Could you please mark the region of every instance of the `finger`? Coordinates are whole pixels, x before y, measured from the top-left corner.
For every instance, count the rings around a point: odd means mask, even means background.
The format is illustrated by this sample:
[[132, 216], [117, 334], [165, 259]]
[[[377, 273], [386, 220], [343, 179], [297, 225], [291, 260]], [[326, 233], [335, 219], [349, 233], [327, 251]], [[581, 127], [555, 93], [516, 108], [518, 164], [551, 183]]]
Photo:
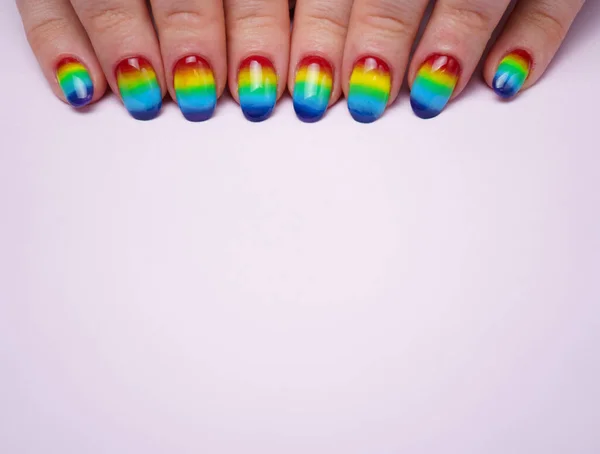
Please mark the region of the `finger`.
[[558, 49], [577, 14], [583, 5], [585, 0], [523, 0], [514, 10], [502, 34], [496, 42], [489, 55], [484, 68], [484, 76], [487, 82], [501, 98], [510, 98], [517, 94], [521, 89], [530, 87], [541, 77]]
[[152, 0], [152, 7], [160, 39], [160, 44], [168, 88], [172, 98], [176, 100], [185, 118], [191, 121], [202, 121], [212, 117], [218, 99], [225, 87], [227, 74], [224, 12], [222, 0]]
[[290, 33], [288, 0], [225, 0], [228, 49], [229, 85], [231, 93], [239, 103], [246, 118], [251, 121], [262, 121], [270, 116], [277, 100], [284, 91], [289, 58], [289, 45]]
[[349, 80], [346, 90], [349, 111], [355, 120], [368, 123], [376, 120], [382, 115], [387, 105], [395, 99], [401, 86], [412, 45], [427, 4], [428, 0], [355, 0], [352, 12], [344, 56], [343, 80]]
[[71, 0], [74, 8], [89, 36], [108, 81], [114, 92], [120, 94], [126, 108], [133, 117], [140, 120], [148, 120], [158, 116], [162, 103], [162, 95], [165, 91], [164, 75], [157, 37], [144, 0]]
[[341, 94], [340, 77], [344, 45], [353, 0], [305, 0], [298, 3], [295, 14], [292, 38], [288, 86], [293, 96], [293, 105], [298, 118], [307, 122], [313, 122], [321, 119], [329, 105], [337, 100]]
[[457, 96], [467, 84], [477, 65], [494, 29], [497, 25], [510, 2], [509, 0], [440, 0], [435, 7], [422, 39], [415, 53], [410, 69], [411, 91], [411, 104], [415, 113], [422, 118], [431, 118], [437, 116], [444, 108], [452, 96]]
[[17, 3], [29, 42], [47, 79], [57, 97], [77, 108], [82, 107], [99, 99], [103, 94], [106, 88], [106, 82], [89, 40], [84, 30], [68, 0], [19, 0]]

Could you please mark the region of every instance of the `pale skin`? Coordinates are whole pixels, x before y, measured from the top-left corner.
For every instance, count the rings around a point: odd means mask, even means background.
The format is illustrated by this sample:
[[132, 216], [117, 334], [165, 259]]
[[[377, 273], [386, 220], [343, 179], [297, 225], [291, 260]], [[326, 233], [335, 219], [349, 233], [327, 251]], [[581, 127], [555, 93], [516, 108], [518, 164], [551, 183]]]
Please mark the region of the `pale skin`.
[[[212, 68], [217, 99], [228, 86], [234, 99], [240, 103], [238, 88], [240, 64], [247, 56], [259, 55], [270, 60], [276, 74], [276, 99], [280, 98], [287, 88], [293, 94], [300, 61], [307, 56], [315, 56], [325, 60], [331, 67], [331, 87], [326, 104], [330, 106], [342, 97], [351, 95], [351, 79], [356, 62], [362, 57], [373, 57], [389, 69], [389, 82], [384, 105], [393, 103], [405, 78], [414, 96], [413, 108], [420, 117], [436, 116], [446, 104], [443, 99], [435, 98], [439, 106], [428, 105], [427, 93], [417, 100], [423, 87], [413, 87], [423, 65], [433, 55], [432, 64], [454, 62], [455, 78], [447, 97], [452, 100], [462, 92], [474, 73], [495, 29], [511, 5], [511, 0], [437, 0], [416, 49], [411, 53], [429, 0], [296, 0], [293, 29], [290, 33], [290, 5], [287, 0], [115, 0], [16, 0], [29, 42], [56, 96], [64, 101], [69, 101], [57, 78], [57, 64], [66, 57], [72, 57], [85, 65], [93, 85], [93, 92], [85, 104], [99, 101], [107, 89], [120, 94], [116, 72], [118, 63], [133, 56], [143, 56], [154, 69], [161, 96], [177, 97], [174, 86], [174, 69], [177, 62], [189, 55], [201, 56]], [[585, 0], [517, 0], [505, 26], [491, 47], [483, 66], [483, 76], [487, 84], [503, 97], [510, 97], [535, 85], [549, 65]], [[526, 72], [521, 81], [500, 72], [499, 67], [514, 52], [526, 61]], [[506, 80], [514, 84], [508, 90]], [[373, 113], [374, 120], [382, 113]]]

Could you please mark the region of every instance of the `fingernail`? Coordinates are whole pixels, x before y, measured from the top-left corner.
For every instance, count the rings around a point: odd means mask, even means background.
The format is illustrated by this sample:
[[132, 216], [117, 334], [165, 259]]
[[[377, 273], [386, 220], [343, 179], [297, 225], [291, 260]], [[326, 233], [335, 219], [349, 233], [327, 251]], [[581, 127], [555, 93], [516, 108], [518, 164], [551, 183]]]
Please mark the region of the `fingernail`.
[[183, 58], [178, 61], [174, 68], [174, 88], [178, 104], [182, 113], [187, 120], [192, 121], [203, 121], [209, 119], [213, 114], [217, 100], [216, 88], [214, 76], [211, 68], [207, 61], [200, 57], [191, 55]]
[[92, 100], [94, 91], [93, 84], [89, 73], [86, 67], [76, 59], [71, 57], [63, 58], [57, 65], [56, 70], [56, 76], [59, 84], [67, 100], [71, 106], [78, 108], [85, 106]]
[[135, 119], [142, 120], [149, 120], [155, 118], [158, 114], [162, 105], [162, 98], [161, 91], [156, 74], [151, 64], [144, 57], [135, 57], [126, 59], [119, 63], [116, 69], [116, 75], [118, 87], [125, 106], [129, 112]]
[[348, 98], [348, 108], [353, 118], [357, 121], [363, 123], [370, 123], [380, 118], [386, 108], [389, 97], [391, 86], [391, 79], [389, 67], [384, 61], [376, 57], [363, 57], [356, 61], [350, 78]]
[[328, 106], [333, 85], [332, 68], [328, 61], [321, 57], [315, 56], [310, 56], [302, 59], [298, 65], [295, 80], [293, 98], [293, 103], [295, 111], [299, 119], [306, 122], [316, 122], [322, 118]]
[[503, 58], [499, 65], [493, 81], [493, 88], [496, 93], [503, 98], [510, 98], [517, 94], [523, 86], [529, 74], [532, 61], [530, 54], [523, 50], [514, 50]]
[[425, 119], [432, 118], [440, 114], [450, 99], [457, 84], [460, 71], [460, 66], [457, 60], [449, 56], [437, 54], [433, 54], [423, 63], [418, 72], [412, 87], [411, 94], [411, 103], [413, 110], [418, 117]]
[[274, 67], [270, 60], [261, 56], [250, 56], [241, 62], [238, 73], [238, 91], [240, 106], [245, 116], [248, 120], [257, 122], [267, 119], [271, 114], [276, 103], [277, 91], [277, 75]]

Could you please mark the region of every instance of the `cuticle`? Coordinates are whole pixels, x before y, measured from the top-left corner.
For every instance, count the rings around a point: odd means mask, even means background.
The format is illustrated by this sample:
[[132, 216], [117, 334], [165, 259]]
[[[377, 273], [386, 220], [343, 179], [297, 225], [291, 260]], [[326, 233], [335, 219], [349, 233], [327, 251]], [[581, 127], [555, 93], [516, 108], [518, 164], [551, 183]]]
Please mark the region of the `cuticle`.
[[155, 72], [157, 70], [156, 69], [151, 59], [147, 56], [143, 54], [135, 54], [137, 55], [132, 55], [123, 57], [119, 59], [118, 58], [115, 64], [114, 63], [113, 73], [115, 73], [115, 77], [119, 65], [125, 61], [127, 60], [136, 58], [137, 59], [143, 59], [148, 62]]
[[274, 68], [277, 79], [279, 80], [279, 73], [273, 59], [264, 54], [259, 54], [254, 53], [244, 56], [246, 57], [241, 58], [238, 65], [237, 73], [238, 77], [241, 69], [241, 63], [248, 59], [248, 58], [255, 57], [259, 57], [267, 59], [271, 64], [272, 67]]
[[171, 72], [173, 73], [175, 72], [175, 68], [179, 62], [189, 57], [196, 57], [202, 60], [209, 66], [210, 70], [214, 73], [212, 65], [208, 59], [202, 55], [201, 54], [189, 53], [190, 54], [185, 54], [177, 59], [175, 61], [172, 66]]

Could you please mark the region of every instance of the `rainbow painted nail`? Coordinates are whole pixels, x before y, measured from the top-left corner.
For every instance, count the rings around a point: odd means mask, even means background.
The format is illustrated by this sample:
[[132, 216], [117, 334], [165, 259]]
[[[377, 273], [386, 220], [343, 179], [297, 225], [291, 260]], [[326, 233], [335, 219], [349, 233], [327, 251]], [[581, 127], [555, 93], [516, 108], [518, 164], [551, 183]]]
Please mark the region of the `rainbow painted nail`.
[[92, 100], [94, 91], [93, 84], [89, 73], [86, 67], [76, 59], [71, 57], [63, 58], [57, 65], [56, 70], [56, 76], [59, 84], [68, 102], [74, 107], [79, 108], [85, 106]]
[[263, 121], [269, 117], [275, 105], [277, 96], [277, 75], [274, 67], [270, 60], [261, 56], [250, 56], [241, 62], [238, 73], [238, 92], [241, 108], [246, 118], [251, 121]]
[[295, 80], [293, 97], [294, 109], [299, 119], [306, 122], [316, 122], [322, 118], [328, 106], [332, 89], [333, 81], [333, 75], [332, 66], [324, 58], [315, 56], [310, 56], [304, 58], [299, 62]]
[[380, 118], [386, 108], [389, 97], [391, 86], [391, 77], [388, 65], [382, 60], [376, 57], [363, 57], [356, 61], [350, 78], [348, 98], [348, 108], [353, 118], [357, 121], [363, 123], [370, 123]]
[[116, 68], [116, 75], [118, 87], [125, 106], [129, 112], [135, 119], [142, 120], [149, 120], [155, 118], [158, 114], [162, 105], [162, 99], [161, 90], [154, 70], [151, 64], [145, 59], [141, 57], [134, 57], [123, 60]]
[[493, 88], [496, 93], [503, 98], [509, 98], [514, 96], [520, 91], [528, 76], [530, 71], [532, 60], [530, 54], [523, 50], [514, 50], [503, 58], [499, 65], [493, 81]]
[[182, 113], [187, 120], [192, 121], [203, 121], [208, 119], [212, 116], [216, 106], [217, 98], [216, 87], [213, 72], [207, 61], [200, 57], [191, 55], [183, 58], [177, 62], [174, 68], [174, 88], [178, 104]]
[[433, 54], [423, 63], [418, 72], [412, 87], [411, 94], [411, 104], [414, 112], [418, 116], [425, 119], [432, 118], [440, 114], [450, 99], [457, 84], [460, 73], [460, 66], [457, 60], [449, 56], [437, 54]]

